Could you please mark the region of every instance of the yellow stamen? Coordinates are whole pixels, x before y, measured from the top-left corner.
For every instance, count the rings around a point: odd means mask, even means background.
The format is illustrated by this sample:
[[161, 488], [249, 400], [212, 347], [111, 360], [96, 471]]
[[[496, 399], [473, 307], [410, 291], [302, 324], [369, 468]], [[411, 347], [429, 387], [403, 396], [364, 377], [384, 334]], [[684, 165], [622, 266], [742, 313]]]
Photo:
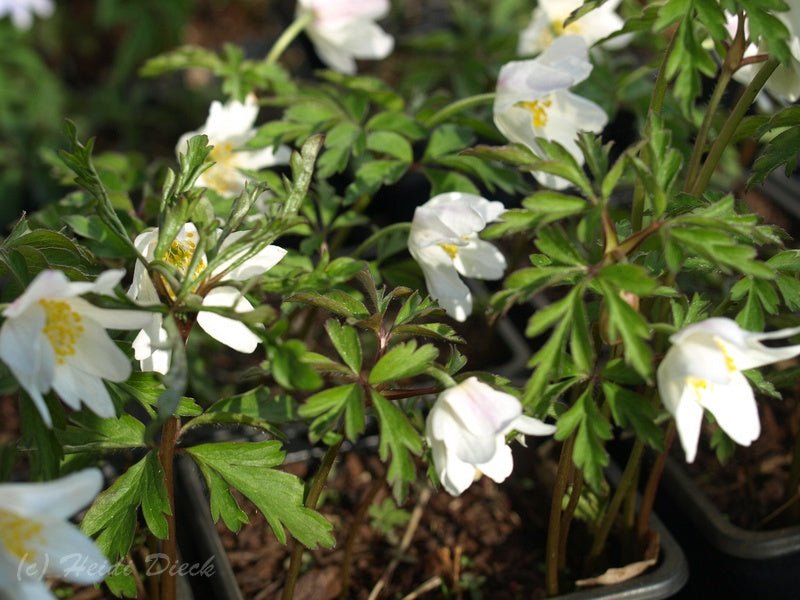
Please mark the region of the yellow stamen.
[[443, 243], [438, 245], [449, 255], [451, 259], [455, 259], [458, 254], [458, 246], [451, 244]]
[[39, 303], [45, 311], [45, 323], [43, 332], [49, 340], [55, 354], [57, 364], [64, 364], [65, 358], [75, 354], [75, 345], [77, 341], [84, 332], [84, 328], [81, 324], [82, 317], [70, 307], [67, 301], [40, 299]]
[[[190, 265], [197, 246], [193, 240], [188, 238], [194, 237], [194, 232], [187, 232], [185, 236], [187, 239], [181, 240], [175, 239], [171, 244], [164, 259], [168, 263], [175, 267], [183, 277], [186, 277]], [[204, 259], [200, 259], [197, 264], [192, 274], [192, 278], [197, 278], [202, 271], [206, 268], [206, 263]], [[163, 283], [170, 298], [175, 301], [176, 296], [174, 292], [166, 281], [162, 279]]]
[[702, 404], [702, 392], [709, 389], [710, 385], [708, 381], [704, 379], [689, 376], [687, 379], [687, 383], [694, 389], [697, 401], [697, 402]]
[[8, 552], [20, 560], [25, 559], [29, 561], [36, 561], [35, 543], [45, 541], [42, 532], [43, 527], [41, 523], [23, 517], [11, 511], [0, 509], [0, 539]]
[[527, 110], [531, 113], [533, 125], [536, 127], [541, 128], [546, 126], [548, 121], [547, 109], [551, 107], [553, 101], [549, 100], [538, 101], [540, 100], [535, 100], [533, 101], [526, 101], [520, 102], [516, 105]]
[[216, 163], [203, 173], [203, 177], [210, 188], [222, 194], [235, 192], [239, 187], [239, 182], [240, 178], [237, 169], [237, 158], [233, 146], [230, 142], [224, 142], [214, 146], [210, 154], [210, 159]]
[[556, 37], [566, 34], [578, 35], [581, 31], [581, 28], [575, 21], [566, 27], [564, 27], [564, 21], [553, 20], [555, 21], [551, 21], [549, 29], [552, 35]]
[[726, 365], [727, 370], [730, 372], [734, 372], [739, 371], [735, 364], [733, 357], [731, 356], [723, 342], [718, 339], [715, 339], [715, 342], [718, 348], [723, 355]]

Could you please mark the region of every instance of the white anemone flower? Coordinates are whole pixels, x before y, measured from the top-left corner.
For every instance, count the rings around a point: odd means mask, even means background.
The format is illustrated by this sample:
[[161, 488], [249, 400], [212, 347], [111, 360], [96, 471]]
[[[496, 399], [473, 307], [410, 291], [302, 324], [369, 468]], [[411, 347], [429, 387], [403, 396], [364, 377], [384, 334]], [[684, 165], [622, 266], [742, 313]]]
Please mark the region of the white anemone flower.
[[501, 202], [492, 202], [476, 195], [458, 192], [439, 194], [415, 210], [408, 239], [409, 252], [422, 269], [429, 293], [450, 316], [459, 321], [464, 321], [472, 310], [472, 296], [469, 289], [459, 276], [491, 280], [502, 278], [507, 263], [501, 252], [489, 242], [479, 239], [478, 234], [488, 223], [497, 219], [505, 210]]
[[[593, 68], [588, 59], [588, 49], [583, 39], [576, 36], [565, 36], [557, 39], [536, 59], [510, 62], [503, 66], [499, 74], [493, 111], [495, 125], [509, 141], [525, 145], [537, 156], [544, 156], [535, 138], [542, 138], [560, 143], [581, 165], [585, 159], [577, 143], [579, 131], [600, 133], [609, 119], [602, 108], [593, 102], [568, 91], [569, 88], [585, 80]], [[570, 184], [563, 179], [546, 173], [533, 172], [534, 177], [545, 186], [556, 189], [563, 189]]]
[[255, 95], [249, 94], [243, 103], [233, 99], [225, 104], [216, 101], [212, 102], [207, 120], [203, 127], [195, 131], [184, 134], [180, 139], [176, 147], [176, 154], [182, 154], [186, 152], [188, 140], [195, 135], [208, 135], [209, 144], [213, 146], [210, 157], [214, 164], [199, 176], [195, 185], [211, 189], [225, 197], [238, 196], [244, 189], [245, 185], [250, 179], [241, 169], [256, 170], [275, 165], [288, 163], [291, 151], [285, 146], [280, 146], [276, 152], [271, 148], [252, 151], [240, 149], [256, 135], [256, 131], [253, 127], [259, 111]]
[[88, 468], [61, 478], [43, 483], [0, 483], [0, 597], [31, 600], [55, 599], [44, 580], [46, 575], [82, 585], [98, 584], [109, 573], [111, 566], [96, 544], [67, 519], [90, 503], [102, 489], [103, 478], [99, 468]]
[[658, 388], [663, 404], [674, 417], [687, 462], [693, 462], [696, 455], [704, 408], [711, 413], [723, 431], [737, 443], [744, 446], [750, 445], [760, 434], [760, 423], [753, 391], [742, 371], [794, 357], [800, 353], [800, 345], [776, 348], [763, 345], [760, 340], [785, 338], [800, 333], [800, 327], [765, 333], [757, 333], [743, 330], [732, 320], [725, 318], [710, 318], [682, 329], [670, 337], [672, 345], [657, 370]]
[[446, 491], [455, 497], [464, 492], [480, 474], [485, 474], [498, 483], [504, 481], [513, 471], [513, 460], [511, 450], [506, 441], [506, 434], [515, 431], [529, 435], [551, 435], [555, 430], [555, 426], [544, 423], [537, 419], [523, 415], [520, 402], [513, 396], [496, 390], [474, 377], [470, 377], [456, 386], [449, 388], [440, 394], [426, 419], [426, 439], [431, 448], [435, 470]]
[[[625, 22], [614, 12], [621, 0], [610, 0], [565, 27], [564, 23], [571, 13], [583, 5], [583, 0], [539, 0], [538, 5], [534, 10], [529, 25], [521, 32], [517, 50], [518, 55], [536, 55], [548, 48], [556, 39], [564, 35], [581, 36], [589, 47], [623, 28]], [[626, 46], [631, 36], [623, 35], [603, 43], [603, 48], [616, 49]]]
[[388, 15], [390, 7], [389, 0], [297, 0], [298, 15], [310, 13], [314, 16], [306, 31], [320, 59], [331, 69], [346, 74], [356, 74], [356, 59], [383, 59], [391, 53], [394, 47], [394, 39], [374, 22]]
[[[800, 96], [800, 0], [787, 0], [789, 11], [774, 13], [785, 24], [789, 31], [789, 47], [792, 57], [788, 65], [780, 64], [765, 84], [765, 89], [777, 98], [789, 102], [796, 102]], [[735, 72], [734, 79], [745, 85], [750, 83], [762, 65], [758, 63], [745, 66]], [[768, 54], [769, 50], [764, 41], [748, 44], [743, 57], [748, 58], [761, 54]], [[726, 26], [732, 38], [736, 34], [738, 22], [738, 16], [728, 13]], [[745, 20], [745, 34], [749, 39], [749, 28]]]
[[62, 271], [46, 270], [37, 275], [21, 296], [11, 303], [2, 313], [5, 319], [0, 330], [0, 357], [9, 367], [20, 384], [31, 397], [46, 424], [52, 427], [52, 418], [42, 395], [53, 389], [70, 408], [79, 409], [81, 402], [101, 417], [113, 417], [116, 409], [102, 380], [117, 382], [126, 381], [131, 373], [131, 362], [106, 333], [105, 329], [140, 329], [150, 320], [150, 313], [139, 311], [103, 309], [95, 306], [79, 296], [86, 293], [110, 294], [126, 272], [122, 269], [105, 271], [93, 282], [71, 282]]
[[48, 18], [54, 13], [54, 5], [52, 0], [0, 0], [0, 19], [8, 14], [14, 26], [19, 30], [26, 30], [31, 27], [35, 16], [42, 18]]
[[[155, 315], [151, 321], [140, 331], [133, 343], [135, 358], [139, 360], [142, 370], [165, 373], [169, 370], [170, 357], [167, 332], [162, 328], [162, 315]], [[200, 311], [197, 316], [197, 324], [214, 339], [242, 353], [253, 353], [260, 340], [243, 322], [208, 311]], [[172, 242], [164, 260], [177, 268], [181, 276], [196, 278], [205, 270], [207, 263], [205, 256], [200, 256], [194, 274], [187, 273], [197, 246], [198, 234], [195, 224], [185, 223]], [[224, 275], [224, 281], [244, 281], [268, 271], [285, 256], [286, 250], [274, 245], [269, 245]], [[254, 308], [236, 287], [226, 285], [220, 285], [213, 288], [204, 296], [202, 305], [212, 307], [228, 307], [239, 313], [251, 312]], [[144, 305], [152, 305], [160, 302], [156, 289], [143, 264], [137, 261], [128, 295]], [[147, 260], [153, 260], [159, 234], [157, 227], [146, 230], [137, 236], [133, 244]], [[221, 252], [247, 234], [247, 232], [234, 232], [227, 237], [221, 248]], [[237, 256], [232, 256], [211, 273], [211, 277], [219, 276], [237, 260]], [[168, 295], [174, 293], [165, 283]]]

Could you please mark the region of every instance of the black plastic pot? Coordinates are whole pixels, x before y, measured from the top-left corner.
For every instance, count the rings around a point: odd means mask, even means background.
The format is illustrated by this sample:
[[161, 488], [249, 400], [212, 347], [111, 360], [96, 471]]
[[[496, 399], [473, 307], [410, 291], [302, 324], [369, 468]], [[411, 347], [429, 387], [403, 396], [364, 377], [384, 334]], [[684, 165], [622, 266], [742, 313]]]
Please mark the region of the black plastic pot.
[[746, 530], [731, 523], [708, 498], [691, 478], [679, 462], [670, 458], [667, 462], [663, 480], [663, 492], [656, 506], [685, 550], [691, 564], [697, 565], [681, 598], [700, 598], [712, 593], [716, 597], [731, 599], [780, 599], [797, 597], [800, 578], [800, 525], [771, 531], [756, 531]]

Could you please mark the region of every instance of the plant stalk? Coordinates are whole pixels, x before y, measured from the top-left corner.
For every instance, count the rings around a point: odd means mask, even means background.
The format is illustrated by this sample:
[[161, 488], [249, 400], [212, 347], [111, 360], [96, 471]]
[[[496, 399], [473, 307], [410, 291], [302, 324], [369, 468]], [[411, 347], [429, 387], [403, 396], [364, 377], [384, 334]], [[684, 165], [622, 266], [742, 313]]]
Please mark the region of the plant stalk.
[[684, 191], [688, 191], [697, 177], [712, 122], [725, 91], [732, 77], [732, 72], [723, 65], [723, 67], [706, 109], [702, 123], [694, 144], [688, 167], [686, 178], [684, 185]]
[[285, 50], [294, 40], [314, 19], [314, 15], [312, 11], [306, 11], [299, 15], [280, 36], [273, 45], [265, 59], [265, 63], [270, 64], [275, 64]]
[[734, 135], [736, 130], [760, 91], [779, 64], [778, 59], [771, 58], [766, 61], [750, 83], [745, 89], [734, 108], [728, 117], [714, 142], [696, 179], [689, 190], [692, 195], [699, 196], [705, 191], [724, 151], [729, 144]]
[[563, 497], [567, 488], [570, 471], [573, 466], [572, 456], [575, 439], [575, 432], [562, 445], [558, 464], [555, 483], [551, 500], [551, 505], [546, 546], [546, 589], [548, 596], [556, 596], [559, 592], [559, 551], [561, 532], [562, 513], [561, 509]]
[[559, 554], [559, 568], [562, 569], [566, 568], [566, 558], [570, 527], [577, 507], [580, 499], [583, 485], [583, 472], [572, 465], [572, 487], [570, 491], [570, 499], [567, 506], [564, 510], [561, 519], [560, 527]]
[[160, 593], [161, 600], [176, 600], [176, 581], [177, 547], [175, 513], [174, 472], [174, 456], [179, 430], [179, 419], [175, 417], [170, 417], [163, 426], [159, 452], [159, 458], [164, 474], [166, 491], [171, 511], [166, 515], [168, 534], [162, 545], [162, 551], [166, 557], [168, 568], [161, 574]]
[[[327, 448], [319, 468], [312, 481], [304, 504], [307, 508], [315, 509], [320, 496], [327, 481], [328, 476], [337, 456], [343, 441], [343, 438]], [[282, 600], [292, 600], [301, 565], [302, 556], [305, 549], [303, 545], [295, 540], [295, 544], [291, 552], [289, 568], [282, 596]]]
[[351, 255], [354, 258], [360, 258], [362, 254], [384, 236], [399, 231], [408, 231], [411, 227], [411, 223], [405, 222], [400, 222], [389, 225], [379, 230], [371, 235], [359, 245]]
[[589, 570], [593, 568], [605, 545], [609, 534], [622, 504], [631, 486], [635, 484], [635, 479], [644, 450], [644, 443], [637, 439], [634, 445], [616, 490], [600, 524], [587, 559], [587, 563]]
[[457, 100], [441, 109], [425, 120], [423, 124], [426, 128], [431, 129], [440, 124], [452, 116], [470, 108], [494, 101], [496, 95], [493, 91], [468, 97]]
[[373, 482], [373, 484], [362, 498], [347, 536], [344, 547], [344, 555], [341, 572], [341, 580], [342, 590], [340, 596], [341, 600], [345, 600], [348, 598], [351, 574], [353, 549], [360, 529], [377, 494], [385, 485], [387, 476], [387, 472], [385, 469], [383, 474]]
[[664, 445], [664, 451], [658, 455], [652, 467], [643, 492], [640, 508], [637, 518], [636, 527], [636, 536], [641, 544], [649, 531], [649, 523], [656, 495], [661, 479], [666, 461], [668, 455], [676, 434], [676, 428], [674, 419], [670, 421], [665, 434]]

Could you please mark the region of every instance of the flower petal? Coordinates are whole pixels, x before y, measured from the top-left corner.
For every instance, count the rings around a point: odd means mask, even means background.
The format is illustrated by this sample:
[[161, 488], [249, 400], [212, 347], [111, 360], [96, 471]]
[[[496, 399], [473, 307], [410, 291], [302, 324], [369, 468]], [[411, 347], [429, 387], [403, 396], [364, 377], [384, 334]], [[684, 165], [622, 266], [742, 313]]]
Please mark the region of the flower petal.
[[725, 433], [739, 445], [748, 446], [760, 436], [760, 422], [756, 403], [752, 389], [745, 376], [737, 372], [732, 375], [730, 382], [726, 385], [711, 384], [700, 393], [700, 404], [709, 410]]
[[75, 368], [65, 367], [57, 367], [53, 385], [54, 389], [65, 403], [73, 409], [78, 410], [81, 402], [100, 417], [111, 418], [116, 416], [116, 410], [109, 393], [102, 381], [99, 377]]
[[22, 294], [11, 303], [2, 313], [5, 317], [12, 318], [17, 317], [27, 310], [34, 303], [42, 299], [67, 297], [73, 295], [70, 291], [70, 281], [63, 272], [54, 270], [44, 270], [37, 275]]
[[93, 321], [102, 327], [108, 329], [122, 330], [129, 329], [139, 329], [144, 327], [151, 321], [153, 312], [119, 309], [108, 309], [97, 307], [81, 298], [74, 298], [69, 300], [69, 303], [77, 313]]
[[490, 461], [476, 465], [477, 469], [497, 483], [501, 483], [513, 472], [513, 459], [511, 449], [506, 443], [502, 435], [497, 438], [497, 450]]
[[55, 518], [46, 518], [41, 519], [46, 534], [39, 543], [32, 541], [33, 549], [41, 556], [46, 556], [48, 560], [46, 573], [74, 583], [86, 585], [101, 582], [111, 569], [111, 565], [93, 541], [84, 534], [70, 522]]
[[554, 433], [556, 429], [555, 425], [548, 424], [538, 419], [524, 415], [519, 415], [511, 424], [508, 429], [503, 431], [504, 434], [511, 430], [515, 430], [521, 433], [529, 435], [541, 436], [550, 435]]
[[493, 244], [479, 239], [473, 239], [467, 245], [458, 247], [457, 253], [453, 261], [456, 270], [463, 276], [488, 280], [494, 280], [502, 278], [506, 265], [505, 257]]
[[[264, 273], [276, 265], [288, 252], [284, 249], [275, 245], [268, 245], [258, 252], [224, 275], [224, 280], [243, 281]], [[214, 276], [223, 273], [243, 255], [244, 249], [224, 262], [214, 270]], [[243, 237], [249, 232], [234, 232], [227, 237], [221, 247], [223, 251]]]
[[[444, 250], [436, 245], [422, 250], [412, 251], [412, 255], [421, 267], [424, 275], [428, 292], [446, 312], [450, 316], [458, 321], [465, 321], [472, 311], [472, 296], [469, 289], [460, 278], [451, 260]], [[411, 245], [408, 250], [412, 250]]]
[[87, 468], [57, 479], [40, 483], [8, 483], [0, 484], [0, 506], [5, 506], [22, 515], [36, 516], [45, 513], [62, 518], [70, 517], [91, 503], [103, 486], [103, 477], [99, 468]]
[[692, 386], [686, 385], [682, 388], [682, 393], [673, 414], [676, 424], [678, 432], [686, 457], [687, 463], [692, 463], [696, 456], [703, 416], [703, 409], [697, 401], [696, 397], [695, 390]]
[[457, 419], [467, 430], [476, 435], [483, 436], [492, 436], [504, 431], [521, 415], [521, 404], [515, 397], [503, 392], [498, 391], [474, 377], [470, 377], [457, 385], [447, 389], [440, 394], [439, 401], [450, 409]]
[[256, 170], [271, 166], [288, 164], [291, 154], [291, 150], [288, 146], [282, 145], [275, 150], [271, 147], [255, 151], [236, 151], [236, 165], [240, 168], [252, 170]]
[[466, 490], [473, 482], [477, 474], [477, 470], [473, 465], [463, 461], [447, 448], [446, 455], [444, 477], [440, 477], [442, 483], [447, 492], [454, 496], [458, 496]]
[[[61, 368], [77, 369], [101, 378], [116, 382], [126, 381], [129, 377], [132, 369], [129, 359], [111, 339], [105, 329], [91, 319], [86, 318], [82, 320], [83, 330], [74, 345], [74, 354], [64, 357], [64, 367], [57, 366], [57, 371]], [[142, 321], [142, 325], [146, 325], [152, 321]]]
[[[240, 321], [206, 311], [199, 311], [197, 318], [197, 322], [203, 330], [216, 340], [242, 353], [250, 353], [254, 352], [261, 340], [245, 325]], [[253, 307], [237, 288], [222, 286], [212, 289], [203, 300], [203, 306], [227, 307], [241, 313], [251, 311]]]
[[167, 375], [171, 360], [171, 355], [168, 334], [162, 325], [163, 319], [160, 314], [154, 314], [151, 322], [139, 332], [132, 344], [135, 358], [140, 361], [141, 371], [156, 372]]

